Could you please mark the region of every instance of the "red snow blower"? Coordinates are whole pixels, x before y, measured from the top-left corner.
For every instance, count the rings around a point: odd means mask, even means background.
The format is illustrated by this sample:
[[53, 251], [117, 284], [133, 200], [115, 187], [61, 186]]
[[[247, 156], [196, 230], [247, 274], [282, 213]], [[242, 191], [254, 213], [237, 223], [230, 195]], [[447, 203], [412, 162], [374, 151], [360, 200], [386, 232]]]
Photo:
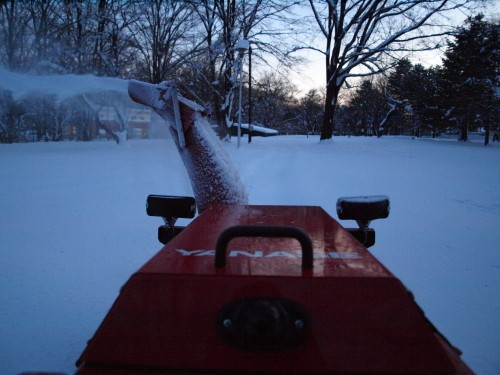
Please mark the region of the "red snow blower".
[[159, 239], [167, 243], [164, 248], [131, 277], [79, 360], [78, 374], [279, 374], [283, 373], [322, 374], [471, 374], [470, 369], [461, 361], [459, 353], [431, 324], [405, 288], [355, 237], [373, 244], [375, 232], [367, 226], [369, 221], [389, 216], [388, 197], [364, 197], [339, 199], [337, 206], [340, 218], [358, 220], [361, 228], [348, 231], [319, 207], [291, 206], [214, 205], [206, 210], [184, 229], [173, 225], [176, 217], [193, 217], [194, 211], [193, 198], [149, 196], [147, 213], [164, 217], [168, 224], [159, 229]]

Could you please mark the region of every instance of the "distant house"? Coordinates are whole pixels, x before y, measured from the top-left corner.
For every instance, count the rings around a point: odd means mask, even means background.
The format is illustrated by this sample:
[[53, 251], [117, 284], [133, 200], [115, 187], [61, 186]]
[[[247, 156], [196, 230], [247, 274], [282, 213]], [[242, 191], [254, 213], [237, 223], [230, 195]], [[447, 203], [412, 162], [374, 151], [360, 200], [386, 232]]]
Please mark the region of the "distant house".
[[[128, 108], [125, 113], [127, 117], [127, 134], [128, 138], [147, 138], [149, 137], [151, 121], [151, 112], [149, 108]], [[114, 107], [102, 107], [99, 112], [99, 120], [112, 131], [117, 131], [120, 127], [120, 119]], [[106, 136], [106, 132], [102, 129], [100, 129], [100, 137]]]
[[169, 127], [163, 119], [148, 107], [127, 103], [126, 108], [123, 108], [123, 112], [120, 117], [115, 106], [103, 106], [98, 109], [98, 123], [96, 120], [94, 113], [86, 107], [77, 107], [68, 109], [68, 120], [65, 121], [62, 131], [62, 139], [69, 140], [107, 140], [114, 139], [113, 134], [118, 134], [125, 125], [127, 132], [127, 139], [155, 138], [166, 138], [170, 137]]
[[[109, 130], [107, 131], [102, 128], [95, 129], [98, 131], [98, 139], [106, 139], [108, 140], [113, 138], [109, 132], [115, 133], [120, 130], [120, 121], [116, 112], [114, 108], [105, 106], [100, 109], [98, 113], [99, 118], [99, 122]], [[97, 124], [94, 123], [92, 125], [94, 129]]]
[[[260, 136], [265, 137], [278, 135], [279, 131], [259, 125], [252, 124], [252, 136]], [[241, 123], [241, 135], [243, 135], [248, 134], [249, 124], [245, 123]], [[233, 123], [230, 132], [232, 136], [237, 136], [238, 132], [238, 123]]]
[[147, 138], [149, 137], [151, 121], [151, 111], [148, 107], [143, 109], [128, 109], [128, 138]]

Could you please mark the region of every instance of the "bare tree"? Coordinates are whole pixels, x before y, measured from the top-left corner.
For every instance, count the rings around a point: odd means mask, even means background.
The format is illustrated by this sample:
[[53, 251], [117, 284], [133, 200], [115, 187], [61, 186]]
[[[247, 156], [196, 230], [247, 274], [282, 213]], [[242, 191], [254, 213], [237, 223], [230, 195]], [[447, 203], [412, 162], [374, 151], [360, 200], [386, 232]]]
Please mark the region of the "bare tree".
[[255, 111], [254, 115], [255, 119], [258, 123], [271, 128], [286, 132], [290, 130], [290, 124], [296, 120], [297, 112], [295, 109], [297, 106], [295, 96], [298, 90], [290, 81], [275, 73], [266, 73], [259, 80], [255, 86], [254, 100], [255, 104]]
[[25, 12], [24, 3], [12, 0], [8, 1], [0, 1], [0, 61], [12, 70], [20, 70], [24, 68], [24, 64], [26, 60], [25, 56], [29, 53], [29, 39], [27, 34], [29, 19], [29, 15]]
[[366, 0], [362, 1], [348, 0], [333, 0], [323, 1], [309, 0], [313, 14], [322, 36], [326, 42], [325, 49], [312, 48], [324, 54], [326, 69], [326, 89], [325, 112], [322, 125], [321, 139], [329, 139], [333, 135], [335, 111], [338, 105], [338, 98], [341, 88], [348, 83], [349, 78], [367, 76], [383, 72], [393, 65], [394, 59], [405, 53], [432, 49], [438, 47], [444, 38], [450, 31], [450, 21], [447, 17], [451, 11], [470, 6], [473, 1], [467, 0]]
[[36, 65], [37, 63], [47, 61], [49, 57], [54, 53], [51, 42], [56, 29], [57, 9], [56, 11], [57, 3], [55, 0], [36, 0], [25, 3], [25, 5], [30, 17], [30, 25], [32, 37], [30, 48], [32, 52], [33, 61], [32, 65]]
[[19, 126], [23, 115], [23, 107], [14, 99], [11, 91], [0, 88], [0, 143], [9, 143], [18, 141]]
[[291, 20], [294, 16], [289, 13], [296, 1], [254, 0], [243, 1], [229, 0], [206, 0], [196, 1], [192, 0], [191, 4], [201, 22], [201, 29], [205, 48], [199, 52], [205, 56], [206, 65], [200, 67], [199, 60], [195, 61], [196, 65], [191, 66], [199, 75], [203, 76], [205, 82], [212, 92], [209, 105], [213, 110], [218, 123], [219, 135], [222, 138], [226, 136], [234, 118], [233, 104], [242, 66], [240, 57], [235, 48], [238, 41], [244, 39], [249, 41], [252, 52], [253, 62], [268, 66], [276, 71], [278, 66], [284, 69], [289, 68], [297, 60], [288, 53], [291, 49], [285, 36], [296, 33], [299, 27], [297, 23]]
[[298, 109], [298, 113], [302, 128], [309, 134], [313, 134], [317, 132], [323, 116], [323, 113], [321, 103], [323, 99], [323, 94], [316, 89], [310, 89], [300, 100]]
[[31, 1], [16, 1], [0, 2], [0, 62], [12, 70], [25, 70], [30, 69], [39, 73], [53, 73], [70, 72], [125, 77], [130, 71], [136, 57], [132, 36], [129, 30], [130, 25], [137, 22], [137, 12], [132, 11], [139, 5], [134, 3], [115, 0], [86, 0], [78, 1], [35, 0]]
[[22, 116], [24, 132], [33, 132], [36, 136], [36, 140], [52, 141], [60, 138], [60, 129], [56, 127], [57, 107], [55, 95], [36, 93], [31, 93], [24, 98], [22, 104], [24, 108], [23, 118]]
[[94, 28], [95, 8], [93, 2], [86, 0], [80, 2], [66, 1], [61, 4], [60, 14], [59, 18], [60, 26], [56, 42], [60, 49], [56, 62], [65, 67], [69, 72], [79, 74], [93, 72], [93, 65], [95, 34]]
[[138, 21], [131, 24], [130, 29], [135, 41], [135, 46], [142, 60], [142, 78], [153, 83], [157, 83], [172, 78], [173, 73], [178, 69], [184, 60], [194, 49], [194, 43], [190, 36], [194, 25], [192, 21], [192, 9], [186, 2], [180, 1], [155, 0], [136, 4], [133, 9], [139, 17]]
[[135, 42], [133, 36], [128, 31], [131, 25], [138, 20], [138, 16], [130, 10], [134, 3], [113, 0], [110, 5], [110, 10], [108, 13], [109, 20], [107, 29], [104, 36], [106, 42], [106, 49], [103, 51], [101, 59], [103, 60], [105, 67], [105, 71], [108, 75], [125, 78], [129, 76], [131, 68], [137, 60]]
[[135, 4], [132, 2], [125, 2], [118, 0], [99, 0], [94, 6], [93, 12], [97, 15], [94, 23], [93, 51], [93, 58], [92, 67], [97, 75], [114, 76], [127, 77], [127, 70], [133, 65], [136, 60], [136, 51], [134, 37], [129, 31], [130, 27], [136, 22], [139, 22], [140, 18], [139, 12], [134, 12]]

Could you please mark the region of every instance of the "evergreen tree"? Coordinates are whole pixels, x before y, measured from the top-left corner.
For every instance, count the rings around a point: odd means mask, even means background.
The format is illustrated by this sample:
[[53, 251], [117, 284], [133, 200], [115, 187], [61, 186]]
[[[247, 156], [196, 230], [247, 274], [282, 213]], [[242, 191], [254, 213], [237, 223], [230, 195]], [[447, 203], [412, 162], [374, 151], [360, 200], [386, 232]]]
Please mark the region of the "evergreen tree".
[[387, 98], [389, 106], [393, 107], [395, 112], [392, 117], [392, 122], [397, 121], [400, 127], [411, 130], [412, 134], [419, 136], [422, 131], [431, 132], [434, 137], [441, 129], [440, 117], [442, 117], [441, 110], [438, 104], [438, 95], [439, 91], [437, 73], [436, 68], [426, 68], [419, 64], [413, 66], [408, 59], [403, 59], [398, 64], [395, 69], [388, 77], [388, 91]]
[[389, 75], [388, 80], [388, 91], [391, 98], [397, 103], [402, 103], [407, 97], [410, 90], [411, 83], [410, 80], [410, 72], [413, 67], [412, 63], [406, 58], [399, 60], [393, 72]]
[[435, 135], [439, 129], [438, 121], [441, 116], [436, 102], [437, 98], [438, 88], [436, 74], [436, 70], [431, 68], [427, 69], [419, 64], [413, 66], [409, 73], [408, 81], [411, 83], [407, 89], [406, 93], [408, 104], [406, 108], [410, 117], [411, 126], [417, 136], [423, 131], [430, 132]]
[[498, 78], [500, 70], [500, 55], [499, 24], [488, 23], [481, 14], [466, 20], [465, 26], [459, 28], [454, 40], [450, 41], [443, 62], [443, 67], [440, 74], [443, 106], [446, 110], [446, 115], [448, 119], [453, 121], [461, 130], [460, 140], [466, 141], [468, 128], [482, 128], [486, 129], [485, 145], [489, 139], [489, 130], [491, 126], [498, 126], [499, 83]]
[[358, 135], [375, 135], [380, 136], [388, 111], [386, 98], [377, 85], [373, 83], [369, 78], [362, 81], [361, 85], [350, 100], [349, 105], [349, 117], [351, 120], [349, 132]]
[[407, 114], [409, 92], [411, 92], [410, 72], [413, 67], [412, 63], [406, 58], [403, 59], [399, 60], [393, 71], [388, 75], [387, 82], [387, 104], [392, 111], [390, 120], [388, 122], [389, 127], [392, 131], [393, 134], [402, 135], [405, 131], [405, 130], [411, 127]]
[[321, 104], [323, 99], [321, 94], [318, 90], [312, 89], [303, 97], [300, 100], [298, 111], [299, 120], [304, 129], [309, 133], [313, 134], [318, 132], [322, 119], [323, 115], [323, 109]]

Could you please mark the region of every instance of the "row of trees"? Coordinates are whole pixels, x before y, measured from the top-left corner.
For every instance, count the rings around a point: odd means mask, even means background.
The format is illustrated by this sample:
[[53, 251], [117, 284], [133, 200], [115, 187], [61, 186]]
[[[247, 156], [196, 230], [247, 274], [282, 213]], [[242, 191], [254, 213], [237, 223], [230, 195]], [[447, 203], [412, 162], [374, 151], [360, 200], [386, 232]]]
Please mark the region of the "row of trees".
[[184, 92], [193, 96], [211, 110], [219, 125], [219, 132], [224, 135], [234, 116], [233, 102], [237, 87], [240, 63], [234, 46], [241, 39], [251, 40], [254, 50], [254, 63], [270, 64], [271, 59], [276, 72], [291, 66], [299, 60], [289, 53], [295, 40], [287, 35], [298, 34], [303, 17], [293, 13], [293, 9], [300, 10], [299, 1], [284, 0], [183, 0], [179, 1], [167, 0], [135, 1], [107, 0], [62, 1], [56, 0], [18, 1], [10, 0], [0, 2], [0, 63], [11, 70], [20, 71], [36, 71], [42, 73], [88, 73], [104, 76], [138, 79], [155, 83], [174, 80], [178, 82]]
[[[486, 21], [481, 14], [466, 20], [464, 24], [456, 29], [452, 38], [448, 40], [441, 66], [427, 67], [414, 63], [407, 59], [400, 59], [393, 68], [382, 74], [361, 79], [356, 88], [341, 91], [342, 99], [335, 114], [334, 121], [335, 125], [334, 132], [342, 134], [364, 135], [401, 134], [418, 136], [422, 135], [459, 134], [459, 139], [466, 142], [469, 131], [482, 130], [485, 135], [485, 145], [490, 141], [490, 130], [500, 131], [500, 28], [498, 23]], [[273, 116], [266, 115], [265, 109], [256, 114], [258, 121], [286, 132], [320, 132], [324, 113], [321, 105], [325, 96], [325, 91], [312, 90], [299, 100], [292, 97], [286, 98], [286, 92], [294, 92], [293, 86], [285, 86], [278, 81], [268, 81], [269, 88], [261, 91], [273, 111]]]
[[[261, 73], [252, 76], [254, 121], [285, 130], [320, 132], [322, 139], [330, 138], [335, 130], [342, 130], [348, 121], [353, 127], [354, 120], [347, 121], [346, 101], [339, 100], [343, 88], [361, 77], [392, 72], [402, 53], [430, 49], [443, 44], [443, 37], [450, 32], [446, 18], [450, 11], [476, 5], [472, 1], [452, 0], [365, 1], [339, 0], [318, 1], [282, 0], [157, 0], [145, 1], [94, 0], [72, 1], [47, 0], [23, 1], [8, 0], [0, 2], [0, 63], [12, 70], [46, 73], [91, 73], [97, 75], [139, 79], [156, 83], [165, 80], [176, 80], [184, 94], [191, 96], [212, 110], [213, 118], [218, 121], [220, 135], [224, 136], [237, 114], [233, 104], [242, 64], [235, 47], [238, 40], [245, 39], [251, 41], [253, 63], [260, 67]], [[286, 71], [301, 62], [294, 53], [304, 48], [316, 50], [325, 57], [325, 92], [313, 90], [299, 100], [294, 85], [286, 81]], [[392, 92], [384, 113], [386, 122], [402, 113], [403, 93]], [[473, 116], [459, 113], [459, 105], [450, 100], [448, 109], [460, 122]], [[313, 41], [318, 32], [325, 45], [319, 48]], [[364, 82], [361, 90], [350, 100], [353, 104], [369, 84]], [[372, 123], [367, 116], [355, 122]], [[93, 109], [97, 104], [84, 100]], [[403, 62], [396, 69], [405, 69]], [[323, 109], [317, 114], [319, 104]]]
[[460, 133], [459, 139], [466, 141], [469, 130], [483, 129], [485, 133], [485, 145], [490, 139], [490, 129], [498, 129], [500, 125], [500, 40], [499, 25], [485, 21], [481, 15], [467, 20], [450, 41], [444, 56], [442, 66], [425, 68], [421, 65], [414, 65], [406, 59], [400, 60], [395, 68], [386, 77], [363, 81], [360, 88], [351, 96], [344, 115], [351, 121], [341, 120], [342, 130], [357, 133], [361, 131], [375, 134], [386, 133], [398, 134], [409, 131], [418, 136], [423, 132], [434, 135], [458, 129]]

